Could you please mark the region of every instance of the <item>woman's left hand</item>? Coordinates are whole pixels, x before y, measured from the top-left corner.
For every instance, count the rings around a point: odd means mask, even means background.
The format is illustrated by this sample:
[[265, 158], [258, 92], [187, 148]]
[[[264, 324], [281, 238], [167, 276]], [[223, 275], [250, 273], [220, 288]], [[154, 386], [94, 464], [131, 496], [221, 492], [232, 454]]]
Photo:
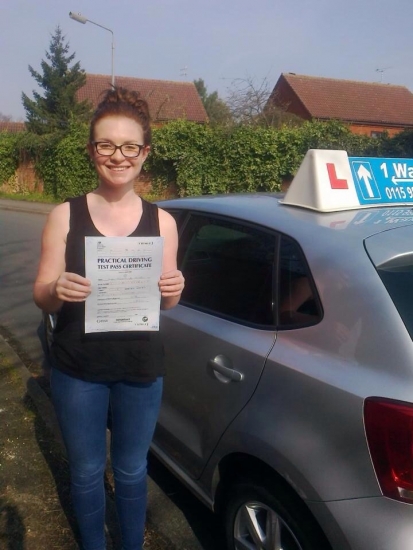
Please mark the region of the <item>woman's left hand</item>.
[[181, 271], [177, 270], [162, 273], [159, 283], [158, 283], [162, 298], [164, 298], [180, 296], [183, 290], [185, 281]]

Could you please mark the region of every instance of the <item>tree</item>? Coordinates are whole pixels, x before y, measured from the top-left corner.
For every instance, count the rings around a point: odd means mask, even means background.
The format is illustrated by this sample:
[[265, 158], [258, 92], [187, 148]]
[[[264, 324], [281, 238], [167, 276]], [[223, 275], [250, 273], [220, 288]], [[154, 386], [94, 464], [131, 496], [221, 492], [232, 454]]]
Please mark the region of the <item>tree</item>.
[[206, 86], [203, 79], [194, 80], [195, 86], [201, 99], [210, 121], [211, 125], [224, 124], [229, 124], [232, 120], [231, 112], [224, 101], [220, 99], [217, 90], [208, 95]]
[[296, 116], [279, 107], [272, 105], [268, 102], [271, 92], [268, 79], [264, 78], [261, 82], [257, 83], [250, 77], [233, 79], [228, 91], [227, 105], [235, 122], [242, 124], [267, 127], [280, 127], [286, 124], [300, 125], [303, 121]]
[[3, 114], [0, 110], [0, 121], [3, 122], [11, 122], [12, 120], [12, 116]]
[[41, 64], [42, 74], [36, 71], [29, 65], [29, 71], [38, 84], [44, 91], [44, 96], [33, 90], [34, 100], [30, 99], [26, 94], [22, 92], [22, 100], [27, 116], [26, 125], [28, 130], [37, 134], [45, 134], [54, 132], [58, 130], [67, 131], [71, 119], [75, 118], [79, 121], [90, 119], [91, 107], [88, 101], [77, 102], [76, 93], [86, 83], [86, 73], [79, 67], [81, 63], [77, 62], [70, 67], [75, 57], [75, 53], [69, 55], [69, 43], [65, 43], [65, 39], [58, 25], [50, 42], [50, 51], [45, 53], [48, 61], [42, 60]]

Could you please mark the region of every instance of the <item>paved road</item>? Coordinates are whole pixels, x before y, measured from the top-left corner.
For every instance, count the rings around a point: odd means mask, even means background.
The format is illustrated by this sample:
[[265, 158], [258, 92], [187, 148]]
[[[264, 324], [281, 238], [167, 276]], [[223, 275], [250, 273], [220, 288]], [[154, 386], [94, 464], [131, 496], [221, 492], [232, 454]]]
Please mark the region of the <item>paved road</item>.
[[36, 273], [40, 250], [40, 238], [45, 219], [44, 215], [0, 209], [0, 325], [8, 330], [15, 338], [24, 343], [24, 348], [34, 362], [42, 362], [42, 352], [36, 330], [41, 318], [41, 312], [32, 301], [32, 286]]
[[[34, 363], [40, 364], [44, 358], [36, 332], [41, 316], [32, 300], [32, 285], [36, 273], [40, 250], [41, 232], [46, 219], [45, 214], [52, 208], [46, 205], [28, 204], [0, 199], [0, 331], [9, 335], [20, 344], [27, 355]], [[174, 548], [182, 550], [224, 550], [223, 538], [217, 519], [203, 506], [155, 459], [150, 458], [150, 467], [148, 515], [151, 525], [156, 527], [170, 541]]]

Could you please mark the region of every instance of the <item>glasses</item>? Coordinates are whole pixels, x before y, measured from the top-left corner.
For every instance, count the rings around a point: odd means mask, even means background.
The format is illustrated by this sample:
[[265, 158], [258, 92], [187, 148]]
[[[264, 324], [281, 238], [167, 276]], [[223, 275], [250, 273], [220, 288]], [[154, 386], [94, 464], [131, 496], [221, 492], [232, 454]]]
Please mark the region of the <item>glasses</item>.
[[124, 157], [129, 158], [135, 158], [139, 156], [141, 151], [146, 146], [133, 143], [125, 143], [119, 146], [115, 145], [110, 142], [102, 142], [92, 142], [95, 147], [97, 153], [102, 156], [111, 156], [119, 149]]

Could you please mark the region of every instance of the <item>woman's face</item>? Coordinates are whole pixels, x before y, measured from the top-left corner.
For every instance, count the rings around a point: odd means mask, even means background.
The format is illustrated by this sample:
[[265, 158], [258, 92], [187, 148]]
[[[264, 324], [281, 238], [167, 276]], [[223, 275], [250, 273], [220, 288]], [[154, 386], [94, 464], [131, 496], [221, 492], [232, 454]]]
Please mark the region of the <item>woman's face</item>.
[[[140, 172], [143, 164], [149, 152], [149, 145], [141, 150], [138, 157], [125, 157], [122, 153], [120, 149], [116, 149], [112, 156], [104, 156], [97, 153], [96, 147], [93, 143], [89, 143], [88, 148], [89, 154], [94, 163], [101, 185], [118, 186], [132, 186]], [[98, 121], [95, 126], [94, 133], [94, 142], [101, 142], [118, 146], [125, 144], [134, 144], [143, 145], [143, 131], [141, 125], [132, 119], [124, 116], [108, 116]]]

